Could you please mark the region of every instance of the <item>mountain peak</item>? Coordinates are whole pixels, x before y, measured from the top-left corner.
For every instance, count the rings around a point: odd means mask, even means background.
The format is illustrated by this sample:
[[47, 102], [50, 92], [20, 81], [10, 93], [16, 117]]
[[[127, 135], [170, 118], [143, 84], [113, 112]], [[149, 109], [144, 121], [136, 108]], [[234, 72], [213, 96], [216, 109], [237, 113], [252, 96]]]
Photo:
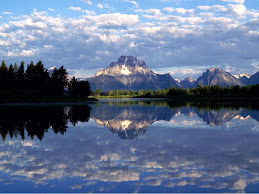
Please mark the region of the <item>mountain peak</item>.
[[183, 80], [184, 81], [193, 82], [197, 81], [195, 79], [191, 77], [188, 77]]
[[209, 68], [208, 70], [209, 72], [222, 71], [221, 69], [217, 68]]
[[145, 62], [136, 58], [132, 56], [121, 56], [116, 62], [112, 62], [106, 69], [100, 70], [96, 73], [94, 77], [89, 79], [92, 84], [92, 88], [99, 88], [105, 91], [115, 89], [127, 89], [131, 90], [150, 89], [156, 90], [157, 89], [162, 89], [168, 88], [173, 85], [175, 87], [180, 87], [178, 83], [172, 78], [170, 74], [162, 74], [164, 75], [157, 74], [152, 71], [146, 66]]
[[238, 79], [242, 79], [240, 78], [245, 77], [249, 79], [251, 76], [245, 73], [243, 73], [239, 75], [235, 75], [233, 76], [237, 78]]
[[139, 60], [135, 57], [131, 56], [122, 56], [116, 61], [118, 62], [110, 64], [113, 66], [116, 65], [120, 65], [124, 66], [123, 65], [131, 67], [139, 66], [141, 67], [145, 66], [146, 68], [145, 62], [141, 60]]
[[211, 85], [209, 86], [219, 85], [223, 87], [230, 86], [237, 86], [235, 85], [243, 86], [244, 84], [229, 73], [221, 69], [215, 68], [210, 68], [201, 76], [197, 79], [197, 84], [195, 85]]
[[[116, 61], [118, 62], [112, 62], [106, 69], [100, 70], [96, 73], [94, 77], [105, 75], [117, 77], [115, 76], [123, 76], [123, 77], [132, 75], [137, 73], [144, 74], [150, 74], [152, 73], [145, 64], [145, 62], [136, 58], [132, 56], [122, 56]], [[125, 78], [124, 81], [126, 81]]]

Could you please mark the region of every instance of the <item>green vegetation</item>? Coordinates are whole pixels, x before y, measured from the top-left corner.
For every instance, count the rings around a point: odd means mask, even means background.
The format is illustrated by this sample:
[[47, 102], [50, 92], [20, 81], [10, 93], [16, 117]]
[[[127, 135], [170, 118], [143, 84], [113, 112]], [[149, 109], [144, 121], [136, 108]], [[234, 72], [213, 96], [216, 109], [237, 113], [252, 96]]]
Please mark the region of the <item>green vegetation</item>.
[[90, 94], [90, 84], [86, 81], [78, 81], [74, 78], [69, 81], [67, 70], [63, 66], [58, 69], [54, 69], [51, 75], [40, 60], [36, 65], [32, 62], [28, 65], [26, 71], [25, 69], [23, 60], [19, 66], [15, 63], [14, 68], [12, 63], [8, 68], [3, 60], [0, 67], [0, 103], [21, 102], [68, 102], [89, 101], [88, 97]]
[[98, 89], [90, 94], [93, 96], [99, 98], [167, 98], [179, 100], [184, 99], [210, 99], [214, 98], [217, 99], [224, 98], [222, 99], [229, 98], [259, 98], [259, 85], [249, 85], [240, 87], [238, 86], [234, 86], [222, 87], [218, 85], [212, 86], [204, 86], [200, 85], [196, 88], [190, 89], [184, 89], [171, 87], [167, 89], [155, 90], [156, 91], [150, 90], [143, 90], [137, 91], [129, 90], [131, 91], [123, 90], [118, 90], [103, 92]]

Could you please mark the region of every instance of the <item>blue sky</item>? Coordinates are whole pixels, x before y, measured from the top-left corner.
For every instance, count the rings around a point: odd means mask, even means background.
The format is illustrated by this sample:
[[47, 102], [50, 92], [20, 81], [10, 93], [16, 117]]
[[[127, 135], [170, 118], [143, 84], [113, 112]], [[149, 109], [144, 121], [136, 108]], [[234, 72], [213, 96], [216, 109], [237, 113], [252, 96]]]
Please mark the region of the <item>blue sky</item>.
[[154, 71], [160, 73], [170, 72], [173, 77], [182, 79], [188, 76], [196, 78], [206, 69], [210, 67], [219, 67], [233, 74], [247, 73], [252, 74], [259, 70], [259, 0], [134, 0], [36, 0], [9, 0], [1, 2], [0, 11], [0, 59], [4, 59], [9, 64], [23, 60], [26, 62], [42, 60], [46, 67], [65, 65], [69, 70], [70, 74], [80, 77], [88, 77], [92, 75], [99, 69], [107, 67], [112, 61], [116, 61], [121, 55], [132, 55], [145, 61], [147, 65]]

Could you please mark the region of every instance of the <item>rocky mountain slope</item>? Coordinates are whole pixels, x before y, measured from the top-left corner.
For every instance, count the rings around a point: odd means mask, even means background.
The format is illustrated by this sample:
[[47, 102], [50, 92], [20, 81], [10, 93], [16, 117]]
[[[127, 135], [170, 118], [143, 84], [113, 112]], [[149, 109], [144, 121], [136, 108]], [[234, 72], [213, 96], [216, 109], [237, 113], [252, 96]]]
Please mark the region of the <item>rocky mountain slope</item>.
[[121, 56], [117, 62], [112, 62], [106, 69], [98, 71], [94, 76], [88, 79], [92, 90], [94, 90], [98, 88], [104, 91], [112, 90], [117, 89], [138, 90], [145, 89], [154, 89], [152, 90], [161, 89], [165, 89], [171, 86], [177, 87], [181, 87], [180, 84], [173, 79], [170, 74], [157, 74], [152, 71], [146, 66], [145, 62], [138, 59], [132, 56]]
[[182, 79], [180, 83], [183, 88], [191, 88], [195, 87], [196, 83], [196, 80], [190, 77], [185, 78], [183, 81]]
[[259, 84], [259, 70], [258, 72], [254, 74], [247, 80], [247, 84], [252, 85]]
[[103, 91], [119, 89], [135, 90], [148, 89], [156, 90], [157, 89], [166, 89], [172, 86], [178, 88], [193, 88], [199, 85], [211, 85], [209, 86], [219, 85], [223, 87], [230, 86], [239, 86], [259, 84], [259, 72], [258, 72], [250, 77], [249, 75], [243, 73], [243, 74], [233, 76], [229, 73], [221, 69], [215, 68], [210, 68], [205, 72], [196, 80], [190, 77], [183, 80], [179, 80], [175, 79], [169, 74], [159, 74], [155, 73], [149, 69], [146, 65], [144, 61], [138, 59], [132, 56], [121, 56], [116, 62], [112, 62], [107, 68], [99, 71], [92, 77], [87, 79], [89, 82], [93, 91], [98, 88]]
[[230, 86], [237, 86], [235, 85], [243, 86], [244, 84], [239, 80], [233, 76], [229, 73], [217, 68], [210, 68], [197, 79], [196, 86], [199, 85], [211, 85], [209, 86], [219, 85], [223, 87]]

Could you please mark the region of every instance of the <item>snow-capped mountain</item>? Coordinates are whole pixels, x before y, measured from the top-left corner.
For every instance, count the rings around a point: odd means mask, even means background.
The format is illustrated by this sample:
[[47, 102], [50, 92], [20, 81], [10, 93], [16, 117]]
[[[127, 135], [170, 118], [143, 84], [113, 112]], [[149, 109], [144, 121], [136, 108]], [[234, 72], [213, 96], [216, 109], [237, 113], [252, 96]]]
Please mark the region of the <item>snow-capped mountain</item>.
[[121, 56], [116, 62], [112, 62], [107, 68], [103, 70], [99, 70], [94, 76], [88, 79], [91, 85], [91, 89], [94, 90], [98, 88], [104, 91], [119, 89], [137, 90], [144, 89], [154, 89], [152, 90], [161, 89], [165, 89], [171, 86], [180, 87], [180, 84], [173, 79], [170, 74], [157, 74], [152, 71], [146, 66], [145, 62], [136, 58], [132, 56]]
[[243, 77], [247, 77], [249, 79], [251, 76], [245, 73], [238, 75], [234, 75], [234, 77], [238, 78], [236, 79], [241, 79]]
[[186, 78], [180, 82], [181, 86], [184, 88], [191, 88], [195, 87], [196, 81], [196, 80], [190, 77], [188, 77]]
[[229, 73], [217, 68], [210, 68], [197, 79], [196, 86], [199, 85], [211, 85], [209, 86], [219, 85], [223, 87], [230, 86], [237, 86], [235, 85], [243, 86], [244, 84], [239, 80], [233, 76]]
[[50, 76], [52, 75], [55, 69], [57, 69], [56, 66], [53, 66], [51, 67], [47, 70]]
[[104, 91], [119, 89], [135, 90], [148, 89], [156, 90], [157, 89], [166, 89], [172, 86], [178, 88], [193, 88], [199, 85], [211, 85], [209, 86], [217, 85], [221, 85], [222, 87], [231, 86], [239, 86], [259, 84], [259, 72], [258, 72], [250, 77], [249, 75], [244, 73], [239, 75], [233, 76], [229, 73], [221, 69], [215, 68], [210, 68], [205, 72], [196, 80], [190, 77], [183, 80], [171, 78], [173, 77], [169, 74], [159, 74], [155, 73], [149, 69], [146, 65], [144, 61], [138, 59], [132, 56], [121, 56], [116, 62], [112, 62], [106, 69], [99, 70], [93, 77], [87, 79], [91, 85], [91, 89], [94, 90], [98, 88]]

